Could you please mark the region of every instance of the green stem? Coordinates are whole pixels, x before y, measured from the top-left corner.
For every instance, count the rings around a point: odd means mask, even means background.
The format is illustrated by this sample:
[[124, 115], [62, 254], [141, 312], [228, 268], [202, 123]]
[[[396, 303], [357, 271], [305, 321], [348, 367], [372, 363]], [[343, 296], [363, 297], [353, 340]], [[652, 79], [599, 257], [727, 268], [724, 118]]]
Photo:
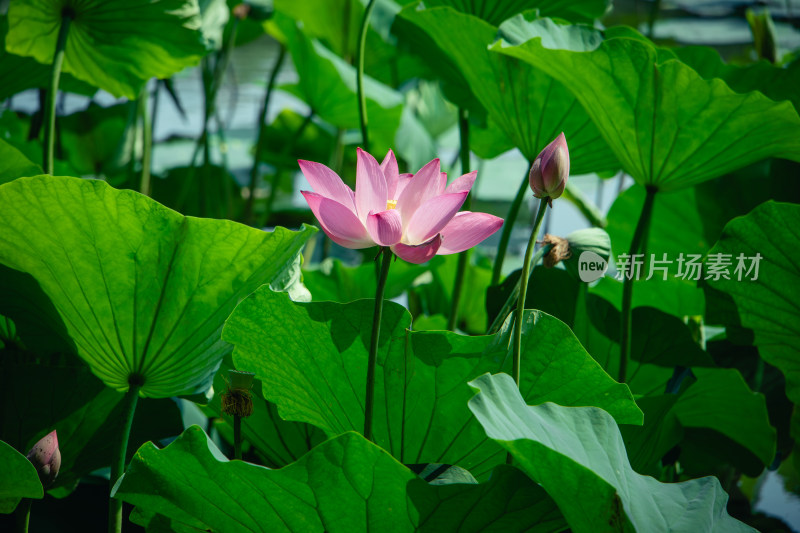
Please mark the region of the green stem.
[[521, 345], [522, 327], [525, 303], [533, 253], [541, 224], [548, 205], [549, 198], [541, 198], [539, 202], [537, 214], [526, 251], [520, 279], [520, 287], [517, 306], [514, 331], [512, 375], [518, 387], [520, 383], [521, 367]]
[[70, 25], [74, 16], [65, 9], [62, 13], [61, 25], [60, 25], [52, 64], [50, 84], [46, 99], [46, 108], [45, 129], [44, 133], [45, 139], [43, 162], [43, 168], [45, 173], [52, 175], [54, 170], [55, 128], [55, 120], [56, 100], [64, 57], [67, 37]]
[[502, 268], [514, 223], [516, 219], [526, 192], [529, 186], [528, 178], [528, 174], [531, 164], [529, 161], [524, 177], [510, 208], [504, 223], [498, 248], [497, 254], [493, 268], [490, 286], [499, 284], [502, 272]]
[[242, 460], [241, 437], [241, 416], [234, 414], [233, 419], [234, 423], [233, 427], [234, 431], [234, 459]]
[[367, 372], [366, 389], [364, 435], [369, 440], [373, 440], [372, 434], [375, 380], [375, 374], [377, 363], [377, 356], [379, 341], [383, 307], [383, 301], [386, 283], [391, 262], [393, 255], [389, 248], [384, 247], [379, 254], [383, 256], [377, 282], [372, 331]]
[[22, 498], [16, 510], [16, 520], [17, 526], [16, 531], [19, 533], [28, 533], [29, 522], [32, 499], [28, 498]]
[[281, 44], [279, 53], [270, 73], [265, 95], [264, 99], [260, 112], [257, 127], [257, 139], [256, 141], [253, 165], [251, 169], [249, 183], [249, 189], [250, 193], [246, 202], [243, 219], [245, 224], [252, 225], [253, 221], [253, 209], [255, 197], [255, 193], [258, 176], [258, 167], [261, 159], [261, 155], [263, 148], [263, 134], [265, 130], [265, 123], [268, 112], [270, 102], [277, 79], [286, 55], [286, 48]]
[[362, 19], [359, 37], [357, 69], [357, 95], [359, 106], [359, 113], [360, 127], [362, 135], [362, 141], [363, 149], [368, 152], [369, 148], [368, 126], [366, 100], [363, 85], [365, 49], [369, 19], [375, 4], [375, 0], [370, 0], [366, 8]]
[[[454, 331], [458, 322], [458, 314], [468, 260], [470, 251], [466, 250], [458, 255], [458, 260], [455, 281], [451, 303], [451, 311], [449, 316], [447, 329]], [[459, 107], [460, 156], [461, 168], [461, 174], [467, 174], [470, 170], [469, 122], [467, 110]], [[471, 195], [468, 195], [465, 200], [462, 209], [468, 211], [471, 205]]]
[[[622, 384], [626, 380], [631, 341], [631, 322], [634, 275], [635, 271], [631, 270], [630, 275], [626, 275], [623, 284], [620, 347], [620, 362], [618, 380]], [[649, 185], [646, 190], [646, 195], [643, 208], [636, 226], [631, 244], [629, 260], [632, 264], [634, 257], [645, 245], [653, 208], [654, 200], [657, 189]]]
[[142, 90], [139, 100], [139, 112], [142, 125], [143, 156], [142, 161], [142, 171], [140, 185], [140, 192], [146, 196], [150, 196], [151, 178], [152, 131], [147, 107], [148, 101], [148, 95], [146, 83]]
[[[134, 415], [138, 400], [139, 392], [142, 384], [131, 384], [122, 401], [122, 431], [118, 443], [117, 454], [114, 458], [111, 466], [110, 489], [114, 489], [113, 488], [125, 470], [127, 447]], [[110, 498], [109, 509], [109, 518], [108, 527], [109, 533], [121, 533], [122, 527], [122, 500], [114, 498]]]
[[[486, 335], [492, 335], [496, 333], [504, 323], [506, 319], [515, 307], [518, 299], [521, 283], [520, 279], [518, 279], [513, 290], [509, 294], [504, 304], [487, 331]], [[544, 244], [534, 255], [531, 262], [532, 268], [552, 249], [552, 244]]]

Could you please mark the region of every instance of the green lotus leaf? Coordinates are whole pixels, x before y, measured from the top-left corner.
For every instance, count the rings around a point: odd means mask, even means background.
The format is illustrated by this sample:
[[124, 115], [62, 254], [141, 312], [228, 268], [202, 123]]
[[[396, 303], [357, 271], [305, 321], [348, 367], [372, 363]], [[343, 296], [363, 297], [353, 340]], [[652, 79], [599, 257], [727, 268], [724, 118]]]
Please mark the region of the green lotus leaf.
[[[647, 531], [659, 530], [682, 532], [708, 531], [718, 532], [755, 531], [728, 515], [726, 508], [728, 496], [714, 476], [677, 483], [662, 483], [651, 477], [638, 474], [631, 467], [617, 423], [606, 411], [593, 407], [565, 407], [551, 403], [527, 406], [510, 376], [485, 374], [469, 384], [479, 392], [469, 402], [469, 406], [489, 437], [505, 448], [513, 457], [515, 464], [540, 484], [557, 503], [572, 530], [576, 532]], [[592, 495], [579, 499], [579, 494]]]
[[437, 7], [421, 10], [413, 5], [403, 9], [397, 16], [413, 25], [435, 43], [434, 55], [438, 49], [463, 77], [463, 83], [458, 83], [459, 91], [465, 85], [487, 111], [491, 120], [520, 150], [527, 159], [533, 160], [543, 148], [563, 131], [569, 143], [571, 173], [576, 174], [618, 169], [618, 163], [597, 129], [576, 99], [561, 83], [546, 73], [546, 69], [536, 69], [519, 60], [491, 52], [487, 48], [496, 38], [497, 28], [479, 18], [459, 12], [449, 7]]
[[143, 381], [142, 396], [164, 397], [205, 391], [228, 346], [219, 338], [222, 324], [239, 300], [259, 286], [278, 278], [285, 269], [293, 266], [297, 253], [315, 230], [307, 227], [297, 233], [280, 228], [269, 234], [231, 222], [184, 217], [137, 193], [113, 189], [102, 181], [44, 176], [20, 179], [0, 186], [0, 263], [33, 276], [57, 309], [81, 357], [107, 386], [124, 392], [132, 379]]
[[751, 391], [738, 371], [734, 369], [710, 368], [696, 368], [691, 370], [698, 380], [684, 391], [673, 409], [681, 425], [686, 428], [710, 428], [724, 435], [752, 452], [764, 466], [769, 466], [775, 457], [776, 443], [776, 431], [770, 424], [764, 395]]
[[800, 160], [800, 118], [790, 102], [774, 102], [759, 92], [736, 93], [722, 79], [707, 80], [668, 51], [658, 49], [633, 30], [611, 29], [606, 34], [586, 26], [565, 26], [548, 19], [529, 20], [520, 15], [504, 23], [500, 28], [502, 39], [492, 46], [493, 51], [517, 58], [545, 71], [570, 89], [591, 118], [625, 170], [640, 184], [666, 191], [689, 187], [770, 156]]
[[800, 110], [800, 96], [796, 89], [800, 84], [800, 61], [795, 61], [784, 67], [776, 66], [765, 60], [761, 60], [756, 63], [743, 65], [728, 64], [723, 61], [718, 51], [710, 47], [694, 46], [675, 48], [674, 52], [679, 59], [690, 66], [706, 79], [717, 78], [723, 79], [731, 88], [740, 93], [758, 90], [775, 101], [790, 100], [796, 109]]
[[[31, 58], [8, 53], [5, 48], [5, 37], [8, 31], [8, 15], [0, 15], [0, 101], [5, 100], [9, 97], [31, 88], [47, 88], [50, 82], [51, 70], [48, 65], [44, 65]], [[76, 79], [68, 74], [61, 74], [60, 87], [65, 91], [90, 96], [97, 92], [97, 88]]]
[[498, 25], [505, 20], [521, 12], [533, 9], [537, 9], [542, 16], [555, 17], [577, 22], [588, 22], [601, 17], [611, 8], [611, 0], [581, 0], [577, 1], [563, 0], [558, 1], [536, 0], [508, 0], [500, 2], [493, 0], [426, 0], [425, 5], [429, 7], [442, 6], [447, 6], [482, 19], [493, 25]]
[[0, 159], [3, 163], [0, 169], [0, 184], [8, 182], [20, 177], [32, 176], [41, 174], [41, 168], [27, 158], [24, 154], [14, 147], [0, 138]]
[[[319, 429], [304, 423], [282, 420], [274, 403], [264, 400], [261, 381], [255, 380], [251, 389], [254, 403], [253, 414], [241, 420], [243, 439], [250, 443], [265, 465], [272, 468], [279, 468], [294, 462], [315, 446], [325, 440], [325, 434]], [[214, 395], [207, 407], [218, 416], [223, 417], [221, 406], [221, 394], [226, 391], [228, 371], [233, 367], [229, 356], [226, 355], [214, 379]], [[230, 417], [226, 417], [224, 422], [231, 423]], [[232, 438], [232, 426], [229, 432]]]
[[228, 461], [198, 426], [191, 426], [175, 441], [161, 451], [149, 443], [139, 449], [113, 495], [144, 509], [151, 520], [153, 512], [203, 530], [234, 532], [324, 531], [513, 531], [554, 532], [563, 529], [564, 523], [553, 503], [542, 490], [517, 470], [503, 465], [486, 484], [430, 485], [379, 448], [356, 433], [349, 432], [326, 441], [292, 464], [280, 470], [273, 470], [240, 461]]
[[0, 441], [0, 513], [7, 514], [13, 512], [19, 502], [23, 498], [35, 498], [39, 499], [43, 497], [43, 489], [35, 468], [27, 458], [5, 442]]
[[[747, 328], [752, 330], [752, 343], [758, 347], [759, 353], [764, 360], [780, 369], [786, 378], [786, 394], [795, 404], [800, 403], [800, 233], [800, 205], [769, 201], [757, 207], [746, 216], [737, 218], [727, 224], [720, 239], [709, 252], [709, 257], [715, 254], [730, 254], [729, 279], [708, 279], [704, 281], [708, 309], [707, 320], [709, 324], [726, 325], [730, 328]], [[740, 254], [744, 260], [744, 270], [737, 272]], [[753, 270], [748, 274], [747, 269], [758, 266], [757, 279]], [[753, 261], [757, 254], [762, 258]]]
[[[486, 372], [511, 369], [511, 320], [494, 336], [465, 336], [443, 331], [410, 332], [411, 316], [403, 307], [387, 301], [384, 306], [377, 368], [374, 425], [375, 442], [405, 464], [440, 463], [461, 466], [480, 479], [505, 458], [501, 450], [488, 441], [465, 407], [470, 394], [466, 382]], [[262, 381], [264, 398], [276, 404], [283, 419], [307, 422], [322, 429], [330, 436], [363, 428], [366, 365], [374, 302], [363, 299], [346, 305], [328, 302], [297, 304], [263, 286], [241, 303], [227, 321], [222, 338], [235, 345], [233, 359], [237, 369], [252, 372]], [[626, 386], [615, 383], [588, 355], [566, 325], [545, 313], [527, 312], [524, 323], [522, 387], [529, 402], [553, 401], [567, 405], [596, 405], [608, 410], [623, 423], [641, 423], [641, 415]]]
[[10, 3], [8, 13], [9, 30], [6, 39], [6, 51], [21, 56], [30, 56], [44, 64], [52, 63], [63, 15], [71, 14], [73, 20], [69, 23], [63, 67], [63, 71], [105, 90], [118, 97], [137, 98], [145, 82], [153, 77], [166, 78], [188, 66], [197, 64], [206, 51], [203, 34], [199, 31], [201, 22], [197, 0], [133, 0], [126, 2], [124, 6], [99, 0], [80, 2], [76, 0], [23, 0]]
[[[302, 99], [316, 115], [336, 127], [348, 129], [357, 129], [360, 123], [356, 93], [356, 72], [354, 67], [326, 48], [318, 41], [307, 37], [293, 19], [277, 14], [274, 18], [275, 25], [290, 52], [299, 78], [296, 84], [280, 87]], [[391, 88], [365, 75], [364, 84], [369, 124], [370, 141], [376, 146], [373, 150], [381, 159], [386, 150], [394, 145], [395, 134], [399, 125], [403, 107], [403, 96]]]

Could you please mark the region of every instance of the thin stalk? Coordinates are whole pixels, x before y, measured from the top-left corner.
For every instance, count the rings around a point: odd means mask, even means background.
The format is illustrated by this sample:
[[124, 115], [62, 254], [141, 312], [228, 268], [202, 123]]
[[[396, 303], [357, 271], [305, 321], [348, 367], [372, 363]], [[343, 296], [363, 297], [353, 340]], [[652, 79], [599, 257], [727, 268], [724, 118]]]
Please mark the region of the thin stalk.
[[[504, 304], [487, 331], [486, 335], [491, 335], [497, 333], [505, 320], [515, 307], [518, 299], [521, 282], [519, 278], [514, 288], [509, 294]], [[531, 271], [535, 267], [545, 254], [546, 255], [552, 248], [552, 244], [544, 244], [534, 255], [531, 262]]]
[[45, 129], [44, 133], [45, 141], [43, 160], [43, 168], [45, 173], [52, 175], [54, 170], [55, 129], [56, 101], [64, 57], [68, 31], [74, 15], [66, 8], [62, 13], [61, 26], [60, 24], [51, 70], [51, 76], [50, 83], [46, 98], [46, 108]]
[[[135, 411], [141, 386], [140, 384], [131, 384], [122, 401], [122, 417], [123, 422], [122, 429], [118, 443], [117, 454], [114, 458], [111, 466], [110, 489], [112, 489], [125, 471], [126, 458], [128, 442]], [[122, 527], [122, 501], [115, 498], [110, 498], [109, 507], [109, 516], [108, 527], [109, 533], [121, 533]]]
[[[451, 311], [449, 316], [447, 329], [454, 331], [458, 322], [458, 314], [463, 287], [470, 250], [459, 253], [453, 292], [451, 303]], [[461, 175], [470, 171], [469, 123], [467, 110], [459, 107], [460, 156], [461, 170]], [[469, 211], [471, 204], [471, 195], [467, 195], [467, 196], [461, 209]]]
[[375, 0], [370, 0], [366, 8], [362, 20], [359, 36], [357, 69], [357, 95], [359, 106], [359, 113], [360, 127], [362, 135], [362, 144], [365, 151], [369, 152], [368, 124], [366, 102], [363, 85], [366, 39], [368, 28], [369, 19], [375, 4]]
[[148, 93], [146, 83], [143, 88], [138, 102], [139, 112], [142, 128], [143, 153], [142, 162], [142, 171], [140, 185], [140, 192], [146, 196], [150, 196], [151, 180], [152, 133], [150, 121], [150, 117], [148, 113]]
[[521, 347], [522, 325], [525, 303], [533, 253], [541, 224], [548, 205], [549, 198], [543, 198], [539, 200], [538, 210], [526, 251], [520, 279], [520, 287], [517, 306], [515, 313], [515, 320], [513, 346], [512, 376], [518, 387], [520, 383], [521, 367]]
[[234, 434], [234, 459], [242, 460], [241, 431], [241, 424], [242, 418], [239, 414], [234, 414], [233, 416], [234, 426], [233, 424]]
[[30, 513], [32, 501], [30, 498], [22, 498], [16, 510], [16, 531], [19, 533], [28, 533]]
[[[618, 381], [623, 384], [626, 379], [631, 341], [631, 320], [634, 277], [634, 271], [630, 271], [630, 275], [626, 275], [623, 284], [621, 327], [620, 344], [620, 363]], [[656, 187], [648, 186], [643, 208], [636, 226], [631, 244], [629, 261], [633, 262], [633, 258], [645, 245], [651, 219], [655, 195], [657, 191]]]
[[500, 282], [500, 278], [502, 273], [502, 268], [507, 249], [510, 239], [513, 226], [516, 219], [526, 192], [529, 186], [528, 178], [528, 174], [531, 164], [529, 160], [524, 177], [510, 208], [503, 227], [498, 248], [497, 254], [493, 268], [491, 281], [490, 285], [496, 285]]
[[373, 440], [372, 430], [374, 405], [375, 374], [382, 316], [385, 287], [391, 262], [393, 255], [389, 248], [383, 247], [379, 255], [382, 255], [380, 271], [378, 275], [373, 320], [373, 324], [368, 362], [366, 386], [364, 436], [369, 440]]
[[263, 103], [261, 108], [257, 125], [257, 137], [255, 147], [254, 159], [250, 174], [249, 185], [249, 189], [250, 193], [246, 202], [243, 219], [245, 224], [252, 225], [253, 221], [253, 210], [256, 186], [258, 175], [258, 168], [263, 148], [263, 141], [264, 125], [268, 113], [269, 105], [277, 79], [279, 73], [286, 55], [286, 48], [281, 44], [279, 53], [270, 73]]

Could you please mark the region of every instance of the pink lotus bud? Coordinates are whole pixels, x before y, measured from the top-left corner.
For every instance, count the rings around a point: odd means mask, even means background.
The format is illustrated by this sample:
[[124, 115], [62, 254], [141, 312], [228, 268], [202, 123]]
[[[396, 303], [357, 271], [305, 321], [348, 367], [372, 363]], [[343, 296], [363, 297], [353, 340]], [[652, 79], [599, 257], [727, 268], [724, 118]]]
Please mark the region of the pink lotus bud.
[[529, 176], [529, 182], [536, 198], [549, 198], [550, 202], [562, 195], [568, 179], [570, 162], [567, 144], [563, 131], [559, 136], [545, 147], [535, 160], [531, 168]]
[[52, 484], [58, 474], [61, 462], [61, 458], [56, 431], [55, 430], [45, 436], [36, 443], [27, 454], [28, 459], [36, 469], [43, 486], [46, 488]]

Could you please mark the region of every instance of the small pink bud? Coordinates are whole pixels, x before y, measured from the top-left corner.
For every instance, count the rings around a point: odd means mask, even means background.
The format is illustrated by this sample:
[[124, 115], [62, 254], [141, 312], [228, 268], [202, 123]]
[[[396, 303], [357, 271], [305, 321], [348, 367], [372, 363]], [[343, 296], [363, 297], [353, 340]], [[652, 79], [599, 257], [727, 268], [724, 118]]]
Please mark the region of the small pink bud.
[[43, 486], [46, 488], [52, 484], [58, 474], [61, 462], [61, 458], [56, 431], [55, 430], [45, 436], [36, 443], [27, 454], [28, 459], [36, 469]]
[[570, 162], [567, 144], [563, 131], [558, 137], [546, 146], [536, 158], [530, 170], [529, 179], [530, 186], [536, 198], [547, 198], [551, 201], [561, 196], [568, 180]]

